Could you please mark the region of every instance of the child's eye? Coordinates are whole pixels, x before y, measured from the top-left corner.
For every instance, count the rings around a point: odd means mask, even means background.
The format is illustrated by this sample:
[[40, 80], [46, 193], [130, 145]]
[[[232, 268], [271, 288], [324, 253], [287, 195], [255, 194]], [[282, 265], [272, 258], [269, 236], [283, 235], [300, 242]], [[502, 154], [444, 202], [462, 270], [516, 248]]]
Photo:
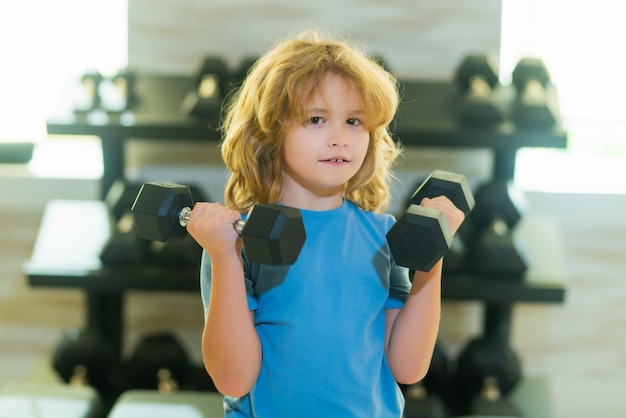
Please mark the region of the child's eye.
[[309, 122], [314, 125], [318, 125], [324, 122], [324, 118], [319, 116], [312, 116], [314, 117], [310, 117]]
[[362, 124], [362, 122], [360, 119], [354, 118], [350, 118], [347, 120], [347, 124], [355, 126], [358, 126]]

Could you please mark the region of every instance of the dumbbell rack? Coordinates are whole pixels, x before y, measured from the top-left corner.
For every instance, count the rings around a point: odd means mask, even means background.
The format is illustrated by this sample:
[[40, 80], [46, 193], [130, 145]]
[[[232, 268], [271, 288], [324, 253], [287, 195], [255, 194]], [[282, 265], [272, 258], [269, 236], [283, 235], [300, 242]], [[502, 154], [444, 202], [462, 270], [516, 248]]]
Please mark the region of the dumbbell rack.
[[[192, 118], [180, 112], [180, 105], [192, 86], [193, 77], [138, 74], [135, 83], [137, 103], [132, 109], [123, 112], [107, 113], [96, 111], [89, 113], [73, 111], [71, 94], [58, 106], [57, 113], [47, 120], [47, 134], [72, 135], [95, 135], [102, 139], [103, 169], [101, 194], [103, 198], [115, 180], [124, 177], [125, 143], [131, 139], [206, 141], [218, 142], [220, 138], [218, 114], [211, 114], [204, 118]], [[452, 114], [452, 109], [458, 97], [457, 89], [452, 83], [444, 81], [424, 81], [408, 80], [401, 83], [402, 101], [395, 120], [394, 135], [407, 146], [454, 148], [486, 148], [493, 152], [494, 178], [508, 179], [514, 176], [516, 150], [523, 147], [541, 147], [566, 148], [567, 135], [561, 126], [540, 129], [520, 128], [509, 120], [492, 127], [467, 127], [459, 124]], [[513, 88], [503, 87], [503, 100], [512, 100], [514, 93]], [[73, 86], [67, 90], [77, 89]]]
[[[133, 289], [153, 291], [198, 291], [198, 268], [179, 268], [167, 269], [149, 264], [127, 268], [102, 266], [97, 259], [99, 248], [104, 242], [109, 229], [102, 202], [51, 202], [46, 211], [32, 257], [23, 267], [31, 287], [71, 287], [83, 289], [86, 295], [86, 325], [102, 332], [120, 353], [123, 342], [122, 315], [123, 310], [122, 297], [125, 291]], [[103, 199], [115, 180], [124, 177], [125, 143], [131, 139], [206, 141], [219, 142], [218, 115], [209, 115], [205, 118], [194, 118], [181, 113], [180, 105], [192, 85], [193, 77], [137, 74], [135, 85], [137, 101], [133, 108], [122, 112], [95, 115], [73, 112], [70, 96], [47, 122], [48, 134], [71, 135], [95, 135], [101, 138], [104, 171], [101, 181], [101, 195]], [[442, 81], [402, 80], [403, 102], [396, 117], [394, 135], [407, 147], [482, 148], [492, 151], [494, 164], [492, 175], [494, 179], [513, 179], [516, 151], [523, 147], [542, 147], [565, 148], [566, 132], [559, 125], [548, 128], [521, 128], [508, 121], [492, 127], [469, 127], [459, 124], [451, 111], [458, 94], [453, 83]], [[541, 265], [535, 265], [523, 280], [490, 280], [468, 275], [444, 277], [442, 297], [449, 300], [479, 300], [485, 304], [485, 322], [508, 332], [512, 306], [518, 302], [559, 303], [563, 301], [565, 292], [562, 273], [547, 266], [548, 275], [543, 274]], [[55, 252], [54, 248], [81, 248], [81, 242], [74, 241], [62, 244], [68, 228], [67, 213], [88, 213], [92, 216], [90, 229], [77, 230], [73, 238], [83, 242], [83, 248], [90, 248], [91, 252], [86, 259], [94, 261], [90, 266], [76, 266], [78, 257], [65, 257], [52, 263], [48, 251]], [[64, 229], [54, 231], [53, 223], [64, 225]], [[58, 214], [62, 205], [69, 205], [63, 215]], [[529, 230], [538, 229], [530, 219]]]

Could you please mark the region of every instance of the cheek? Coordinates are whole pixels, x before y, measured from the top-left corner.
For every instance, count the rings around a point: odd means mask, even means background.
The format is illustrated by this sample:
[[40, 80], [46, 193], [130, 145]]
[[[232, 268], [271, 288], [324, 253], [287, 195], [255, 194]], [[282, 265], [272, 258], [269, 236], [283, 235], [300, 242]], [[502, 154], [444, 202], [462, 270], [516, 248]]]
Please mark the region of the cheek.
[[292, 133], [287, 133], [283, 138], [280, 152], [283, 159], [285, 161], [289, 160], [293, 154], [295, 149], [297, 149], [294, 144], [295, 140]]
[[306, 160], [307, 154], [309, 157], [313, 154], [310, 151], [310, 147], [307, 147], [306, 141], [301, 141], [297, 139], [291, 138], [293, 139], [284, 141], [282, 149], [282, 155], [285, 167], [293, 168], [303, 164]]
[[[359, 170], [364, 166], [369, 154], [373, 152], [373, 149], [369, 149], [371, 148], [371, 143], [369, 139], [359, 147], [359, 157], [361, 161], [359, 165]], [[372, 158], [370, 155], [369, 159], [371, 160]], [[371, 166], [371, 161], [370, 164]]]
[[369, 133], [363, 140], [359, 142], [359, 153], [361, 157], [362, 160], [364, 160], [369, 150], [370, 146], [371, 143]]

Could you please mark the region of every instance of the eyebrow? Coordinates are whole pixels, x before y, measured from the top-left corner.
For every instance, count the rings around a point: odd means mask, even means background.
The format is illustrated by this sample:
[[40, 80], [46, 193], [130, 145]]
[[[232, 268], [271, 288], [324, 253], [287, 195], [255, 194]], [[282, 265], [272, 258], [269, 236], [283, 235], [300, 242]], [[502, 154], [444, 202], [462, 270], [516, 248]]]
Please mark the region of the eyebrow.
[[[320, 113], [327, 114], [329, 113], [328, 109], [324, 108], [311, 108], [307, 110], [310, 113]], [[348, 113], [352, 115], [360, 116], [366, 114], [365, 110], [357, 109], [358, 110], [353, 110], [349, 112]]]
[[328, 110], [324, 108], [311, 108], [306, 110], [310, 113], [328, 113]]

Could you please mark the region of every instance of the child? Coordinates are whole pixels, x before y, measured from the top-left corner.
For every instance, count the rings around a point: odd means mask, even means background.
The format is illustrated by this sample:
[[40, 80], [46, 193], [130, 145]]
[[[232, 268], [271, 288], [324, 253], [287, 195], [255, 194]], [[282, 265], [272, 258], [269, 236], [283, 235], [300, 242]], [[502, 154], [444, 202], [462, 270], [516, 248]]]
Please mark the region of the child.
[[[427, 372], [438, 330], [440, 311], [441, 260], [429, 273], [417, 272], [410, 282], [407, 269], [394, 264], [385, 236], [395, 219], [384, 212], [388, 203], [391, 166], [400, 151], [387, 130], [399, 102], [397, 81], [376, 62], [355, 46], [313, 32], [280, 42], [256, 63], [226, 111], [222, 155], [231, 175], [225, 189], [225, 204], [196, 203], [189, 220], [188, 230], [205, 250], [201, 270], [201, 283], [206, 319], [202, 342], [203, 360], [218, 390], [225, 395], [225, 414], [229, 417], [401, 417], [404, 401], [397, 382], [408, 384], [420, 380]], [[249, 262], [233, 224], [256, 203], [276, 203], [301, 209], [307, 237], [297, 262], [290, 266], [268, 266]], [[423, 200], [422, 205], [443, 210], [453, 232], [457, 230], [464, 216], [445, 196]]]

